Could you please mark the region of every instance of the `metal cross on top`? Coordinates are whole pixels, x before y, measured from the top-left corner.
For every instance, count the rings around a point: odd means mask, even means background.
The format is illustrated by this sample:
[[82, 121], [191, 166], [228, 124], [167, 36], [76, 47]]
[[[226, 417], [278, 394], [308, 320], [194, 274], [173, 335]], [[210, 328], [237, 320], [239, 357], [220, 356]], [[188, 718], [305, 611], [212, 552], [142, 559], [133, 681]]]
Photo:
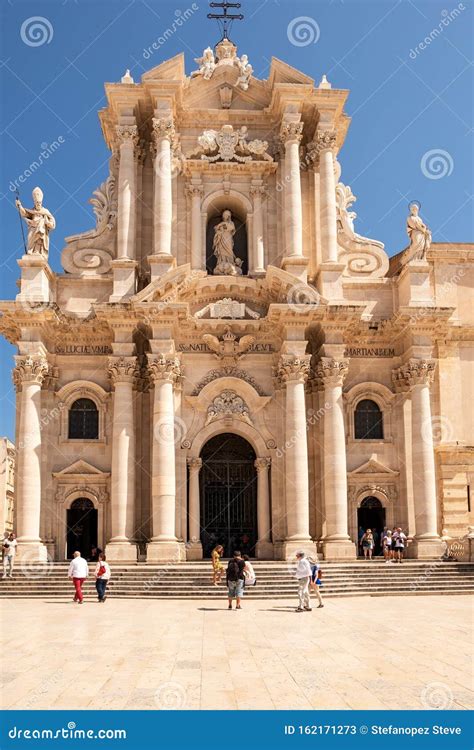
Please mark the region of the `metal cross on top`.
[[225, 1], [223, 2], [210, 2], [210, 8], [218, 8], [222, 9], [223, 13], [210, 13], [206, 16], [210, 19], [216, 19], [223, 31], [223, 35], [222, 39], [229, 39], [228, 32], [234, 20], [243, 20], [244, 16], [240, 12], [239, 14], [233, 13], [228, 13], [228, 10], [234, 8], [238, 9], [242, 6], [240, 2], [234, 3]]

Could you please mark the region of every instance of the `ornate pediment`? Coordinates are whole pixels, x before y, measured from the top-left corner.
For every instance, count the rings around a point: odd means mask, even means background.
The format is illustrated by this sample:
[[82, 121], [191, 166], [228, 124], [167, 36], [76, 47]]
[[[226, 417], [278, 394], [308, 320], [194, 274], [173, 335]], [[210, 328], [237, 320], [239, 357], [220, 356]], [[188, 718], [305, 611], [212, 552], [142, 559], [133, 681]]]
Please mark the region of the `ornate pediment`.
[[71, 478], [72, 479], [77, 478], [79, 475], [90, 478], [92, 475], [95, 479], [102, 478], [108, 478], [111, 473], [104, 472], [82, 459], [79, 459], [58, 472], [53, 472], [53, 477], [57, 479], [63, 480]]

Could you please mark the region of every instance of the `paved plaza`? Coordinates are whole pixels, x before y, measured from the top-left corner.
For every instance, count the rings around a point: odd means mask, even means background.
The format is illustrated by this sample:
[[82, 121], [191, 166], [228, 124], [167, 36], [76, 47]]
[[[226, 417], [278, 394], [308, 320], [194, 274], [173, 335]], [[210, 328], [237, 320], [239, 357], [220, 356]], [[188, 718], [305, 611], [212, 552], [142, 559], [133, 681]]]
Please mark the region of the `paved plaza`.
[[79, 607], [70, 600], [3, 600], [3, 610], [9, 614], [1, 619], [3, 649], [2, 674], [2, 707], [20, 709], [312, 709], [403, 709], [440, 708], [465, 709], [474, 707], [470, 653], [472, 642], [472, 603], [467, 595], [403, 597], [365, 597], [328, 600], [324, 609], [298, 614], [294, 612], [295, 601], [248, 600], [241, 611], [228, 612], [226, 601], [109, 600], [103, 606], [89, 600]]

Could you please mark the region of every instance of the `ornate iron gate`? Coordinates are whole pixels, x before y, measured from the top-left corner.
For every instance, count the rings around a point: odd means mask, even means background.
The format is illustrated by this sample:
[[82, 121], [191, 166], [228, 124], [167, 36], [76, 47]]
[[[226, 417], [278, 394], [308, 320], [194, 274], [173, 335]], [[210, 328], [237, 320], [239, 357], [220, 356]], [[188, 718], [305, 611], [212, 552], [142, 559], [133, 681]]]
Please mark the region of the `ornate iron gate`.
[[224, 434], [212, 439], [204, 448], [202, 453], [203, 465], [200, 473], [201, 491], [201, 538], [205, 558], [209, 557], [215, 544], [223, 544], [226, 556], [231, 555], [235, 549], [240, 549], [242, 553], [253, 555], [257, 538], [257, 479], [254, 465], [255, 455], [252, 448], [244, 439], [232, 434]]

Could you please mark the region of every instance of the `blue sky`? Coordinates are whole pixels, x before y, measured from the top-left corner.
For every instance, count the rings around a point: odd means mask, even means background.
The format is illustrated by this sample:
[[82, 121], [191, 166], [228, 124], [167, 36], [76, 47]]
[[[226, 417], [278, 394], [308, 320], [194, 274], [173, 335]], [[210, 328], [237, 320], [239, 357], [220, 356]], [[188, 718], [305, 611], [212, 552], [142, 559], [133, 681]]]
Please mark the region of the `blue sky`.
[[[406, 246], [405, 223], [409, 199], [422, 201], [422, 215], [433, 231], [433, 241], [473, 241], [473, 65], [473, 4], [466, 1], [333, 0], [305, 2], [297, 0], [241, 0], [245, 21], [235, 24], [231, 35], [242, 53], [247, 53], [258, 77], [267, 77], [271, 56], [276, 56], [319, 80], [324, 72], [335, 88], [351, 89], [346, 110], [353, 119], [340, 157], [343, 182], [350, 184], [357, 199], [357, 231], [383, 241], [390, 255]], [[220, 38], [215, 23], [207, 20], [208, 4], [202, 1], [101, 0], [6, 0], [2, 3], [0, 66], [2, 89], [0, 130], [2, 139], [0, 201], [2, 236], [0, 297], [9, 300], [17, 294], [18, 258], [22, 255], [21, 234], [10, 187], [50, 143], [60, 144], [40, 168], [19, 187], [24, 203], [29, 206], [31, 191], [38, 183], [45, 192], [45, 205], [56, 215], [57, 229], [51, 236], [50, 261], [54, 270], [61, 271], [59, 260], [65, 237], [94, 226], [89, 196], [107, 175], [107, 154], [96, 111], [105, 105], [103, 82], [118, 81], [128, 67], [137, 82], [143, 72], [184, 50], [187, 72], [196, 68], [192, 60]], [[14, 348], [2, 341], [0, 384], [1, 405], [0, 434], [14, 435], [14, 395], [10, 374]], [[177, 26], [176, 20], [189, 9], [189, 19]], [[159, 42], [168, 28], [167, 41]], [[154, 42], [158, 49], [147, 52]]]

